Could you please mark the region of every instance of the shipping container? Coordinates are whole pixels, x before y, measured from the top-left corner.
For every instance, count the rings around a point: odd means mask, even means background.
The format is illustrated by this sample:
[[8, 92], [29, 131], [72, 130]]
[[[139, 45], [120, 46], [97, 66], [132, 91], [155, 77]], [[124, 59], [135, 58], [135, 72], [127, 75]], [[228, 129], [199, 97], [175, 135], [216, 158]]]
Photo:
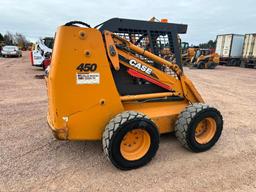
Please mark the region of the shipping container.
[[256, 65], [256, 33], [252, 34], [246, 34], [244, 40], [243, 50], [242, 59], [242, 67], [255, 67]]
[[217, 35], [216, 42], [216, 51], [214, 51], [220, 55], [220, 57], [221, 63], [229, 65], [240, 65], [242, 56], [244, 40], [244, 35], [236, 34], [225, 34], [221, 35]]

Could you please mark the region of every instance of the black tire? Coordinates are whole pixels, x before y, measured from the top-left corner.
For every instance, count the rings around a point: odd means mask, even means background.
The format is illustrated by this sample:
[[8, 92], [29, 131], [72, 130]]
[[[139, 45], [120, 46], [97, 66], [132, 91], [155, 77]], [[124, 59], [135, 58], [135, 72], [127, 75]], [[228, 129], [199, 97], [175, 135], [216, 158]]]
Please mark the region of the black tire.
[[229, 62], [229, 66], [237, 66], [237, 60], [235, 59], [231, 59], [230, 64]]
[[211, 63], [208, 63], [207, 68], [210, 69], [215, 69], [217, 65], [217, 64], [213, 62], [209, 62]]
[[191, 69], [192, 68], [197, 68], [199, 66], [195, 63], [192, 63]]
[[[175, 127], [175, 134], [178, 139], [183, 146], [190, 150], [194, 152], [202, 152], [207, 150], [214, 146], [214, 145], [218, 140], [222, 132], [223, 126], [223, 119], [221, 113], [216, 109], [205, 104], [200, 103], [196, 103], [186, 107], [183, 112], [180, 113], [176, 122]], [[216, 124], [216, 130], [213, 137], [212, 137], [210, 141], [204, 144], [198, 143], [196, 139], [195, 132], [195, 130], [198, 124], [205, 118], [213, 118]]]
[[197, 66], [198, 69], [205, 69], [205, 63], [206, 62], [202, 61], [198, 63]]
[[185, 66], [189, 65], [188, 64], [188, 62], [184, 61], [182, 65]]
[[184, 61], [183, 65], [186, 66], [190, 66], [191, 64], [189, 59], [188, 59]]
[[[122, 113], [121, 113], [114, 117], [107, 125], [103, 134], [102, 140], [103, 148], [104, 152], [107, 157], [112, 163], [116, 167], [123, 170], [128, 170], [140, 167], [147, 164], [155, 155], [158, 149], [159, 143], [159, 135], [158, 130], [155, 124], [144, 114], [132, 111], [127, 111]], [[121, 153], [120, 145], [125, 135], [130, 131], [139, 128], [146, 131], [150, 136], [150, 146], [148, 150], [144, 156], [139, 159], [135, 160], [129, 160], [125, 159]]]

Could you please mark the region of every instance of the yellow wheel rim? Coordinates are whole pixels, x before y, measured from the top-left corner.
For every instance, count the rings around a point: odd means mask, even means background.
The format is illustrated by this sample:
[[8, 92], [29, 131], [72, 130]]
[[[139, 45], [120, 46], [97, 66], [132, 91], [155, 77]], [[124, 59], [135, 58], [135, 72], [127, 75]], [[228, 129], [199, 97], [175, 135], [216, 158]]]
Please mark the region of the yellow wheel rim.
[[195, 130], [195, 137], [196, 141], [200, 144], [205, 144], [209, 142], [214, 136], [216, 132], [217, 128], [216, 122], [211, 116], [200, 121], [197, 126]]
[[141, 158], [147, 153], [150, 147], [150, 136], [148, 132], [142, 129], [135, 129], [126, 133], [120, 145], [120, 151], [123, 157], [126, 159], [131, 161], [140, 159]]

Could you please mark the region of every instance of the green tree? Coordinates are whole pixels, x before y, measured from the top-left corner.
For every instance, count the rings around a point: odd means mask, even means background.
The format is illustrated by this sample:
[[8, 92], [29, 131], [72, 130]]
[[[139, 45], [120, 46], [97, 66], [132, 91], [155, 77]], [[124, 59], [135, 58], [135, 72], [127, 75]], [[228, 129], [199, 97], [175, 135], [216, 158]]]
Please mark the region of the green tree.
[[216, 46], [216, 41], [210, 40], [206, 43], [203, 43], [199, 44], [199, 47], [202, 48], [215, 48]]

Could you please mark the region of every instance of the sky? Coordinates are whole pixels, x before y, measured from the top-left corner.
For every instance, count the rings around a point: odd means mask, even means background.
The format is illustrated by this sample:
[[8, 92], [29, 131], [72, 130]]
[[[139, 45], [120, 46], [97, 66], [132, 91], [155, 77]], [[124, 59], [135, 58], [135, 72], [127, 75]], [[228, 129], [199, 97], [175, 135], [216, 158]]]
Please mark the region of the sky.
[[134, 19], [144, 20], [148, 20], [153, 16], [159, 19], [166, 18], [172, 23], [180, 23], [188, 25], [187, 35], [182, 35], [182, 40], [194, 45], [216, 39], [216, 35], [221, 34], [233, 33], [237, 34], [256, 33], [256, 0], [151, 0], [147, 1], [139, 0], [53, 0], [0, 0], [0, 32], [3, 34], [8, 31], [13, 33], [18, 32], [24, 34], [29, 40], [36, 41], [39, 37], [54, 36], [57, 27], [64, 24], [69, 21], [74, 20], [79, 20], [88, 23], [92, 26], [96, 25], [114, 17]]

